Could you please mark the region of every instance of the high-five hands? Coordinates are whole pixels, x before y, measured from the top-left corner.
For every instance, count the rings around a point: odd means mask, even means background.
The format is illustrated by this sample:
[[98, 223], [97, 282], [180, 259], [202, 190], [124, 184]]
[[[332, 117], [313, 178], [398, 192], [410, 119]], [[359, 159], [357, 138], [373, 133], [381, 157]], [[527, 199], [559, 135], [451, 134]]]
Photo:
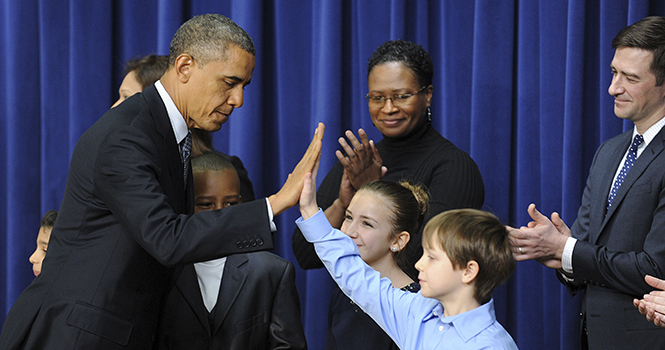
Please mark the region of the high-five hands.
[[305, 179], [305, 175], [313, 172], [319, 163], [321, 153], [322, 141], [325, 129], [324, 123], [319, 123], [312, 140], [304, 155], [292, 172], [288, 176], [286, 181], [280, 190], [275, 194], [270, 196], [268, 199], [272, 208], [274, 215], [278, 215], [287, 209], [297, 204], [302, 191]]

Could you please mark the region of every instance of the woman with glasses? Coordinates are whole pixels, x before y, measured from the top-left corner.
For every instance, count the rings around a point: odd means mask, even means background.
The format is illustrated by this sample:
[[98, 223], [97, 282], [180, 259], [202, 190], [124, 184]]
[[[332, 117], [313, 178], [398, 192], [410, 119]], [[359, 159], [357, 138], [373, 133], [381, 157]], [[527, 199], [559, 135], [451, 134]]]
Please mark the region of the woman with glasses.
[[[340, 144], [346, 154], [337, 151], [338, 161], [326, 176], [317, 192], [317, 202], [333, 226], [340, 229], [351, 198], [345, 195], [340, 196], [340, 183], [347, 180], [355, 190], [365, 184], [378, 179], [393, 181], [406, 180], [426, 186], [430, 195], [429, 210], [420, 226], [438, 213], [451, 209], [466, 208], [480, 209], [484, 200], [484, 187], [481, 175], [476, 164], [470, 156], [444, 137], [431, 126], [432, 115], [431, 110], [433, 66], [430, 56], [420, 45], [403, 40], [387, 41], [374, 51], [368, 62], [368, 93], [366, 97], [373, 124], [383, 135], [383, 139], [376, 144], [368, 139], [366, 133], [360, 128], [357, 138], [350, 130], [346, 132], [347, 141], [342, 138]], [[337, 289], [333, 293], [329, 313], [329, 327], [326, 349], [370, 348], [375, 349], [397, 348], [382, 330]], [[323, 267], [311, 244], [307, 242], [297, 228], [293, 236], [293, 251], [302, 269], [310, 269]], [[422, 254], [421, 235], [415, 232], [397, 261], [404, 271], [417, 281], [417, 272], [414, 265]]]

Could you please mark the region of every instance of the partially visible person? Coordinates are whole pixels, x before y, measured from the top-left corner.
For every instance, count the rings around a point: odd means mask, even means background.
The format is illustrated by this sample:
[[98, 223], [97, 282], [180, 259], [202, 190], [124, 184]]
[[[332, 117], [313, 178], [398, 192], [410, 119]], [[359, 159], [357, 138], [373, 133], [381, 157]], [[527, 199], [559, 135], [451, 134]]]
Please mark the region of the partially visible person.
[[633, 302], [634, 306], [639, 310], [642, 315], [645, 315], [647, 320], [660, 327], [665, 328], [665, 280], [653, 277], [648, 274], [645, 278], [645, 282], [651, 286], [658, 289], [650, 292], [649, 294], [645, 294], [642, 299], [634, 299]]
[[175, 273], [186, 264], [214, 259], [233, 254], [273, 249], [274, 218], [297, 203], [306, 173], [311, 171], [319, 158], [325, 125], [320, 123], [305, 153], [279, 191], [268, 197], [219, 210], [194, 213], [194, 191], [189, 156], [191, 149], [189, 130], [194, 127], [216, 132], [244, 102], [244, 89], [251, 81], [256, 61], [254, 44], [246, 32], [227, 17], [215, 14], [194, 16], [177, 30], [171, 42], [168, 68], [160, 80], [107, 112], [81, 136], [72, 155], [66, 187], [41, 274], [21, 293], [6, 318], [0, 337], [0, 349], [95, 349], [99, 350], [152, 349], [162, 303]]
[[123, 74], [124, 78], [118, 90], [119, 98], [112, 106], [111, 108], [115, 107], [131, 96], [142, 91], [156, 81], [159, 80], [166, 70], [168, 63], [168, 56], [151, 54], [146, 56], [129, 60], [126, 64]]
[[[406, 180], [426, 186], [430, 194], [429, 210], [423, 222], [443, 211], [458, 208], [481, 208], [484, 201], [484, 185], [479, 169], [471, 157], [448, 140], [432, 127], [432, 113], [430, 108], [434, 88], [432, 84], [434, 67], [429, 54], [418, 44], [402, 40], [386, 41], [374, 51], [368, 62], [368, 93], [366, 97], [373, 125], [382, 133], [383, 139], [375, 145], [361, 128], [358, 132], [358, 138], [350, 131], [345, 132], [348, 142], [343, 138], [338, 139], [346, 155], [338, 150], [336, 154], [339, 160], [327, 174], [317, 193], [317, 201], [324, 210], [327, 217], [335, 229], [341, 227], [348, 202], [339, 197], [340, 185], [344, 173], [350, 179], [352, 186], [356, 189], [369, 182], [380, 179], [391, 181]], [[294, 253], [300, 266], [305, 269], [310, 269], [323, 267], [311, 244], [307, 243], [296, 228], [292, 241]], [[413, 279], [418, 275], [413, 265], [423, 252], [421, 246], [417, 244], [404, 253], [407, 257], [400, 265]], [[411, 233], [416, 241], [420, 240], [421, 230]]]
[[33, 272], [36, 277], [41, 273], [42, 263], [45, 257], [47, 250], [51, 232], [57, 217], [57, 211], [53, 210], [49, 210], [44, 215], [41, 222], [36, 242], [36, 248], [32, 255], [29, 257], [29, 261], [33, 264]]
[[[430, 220], [424, 228], [422, 241], [424, 252], [416, 267], [419, 271], [420, 293], [412, 293], [396, 288], [395, 283], [368, 264], [362, 255], [364, 249], [363, 244], [344, 233], [344, 225], [341, 231], [333, 228], [321, 209], [317, 207], [315, 191], [316, 167], [314, 172], [306, 177], [300, 201], [301, 217], [296, 222], [306, 239], [314, 244], [317, 253], [340, 288], [382, 328], [401, 349], [518, 349], [512, 338], [496, 319], [492, 295], [495, 288], [507, 280], [514, 270], [516, 264], [513, 258], [508, 234], [504, 225], [492, 214], [473, 209], [452, 210], [439, 214]], [[384, 202], [375, 200], [374, 207], [389, 211]], [[370, 221], [361, 217], [361, 225], [386, 224]], [[354, 196], [354, 200], [362, 193], [362, 189]]]
[[665, 278], [665, 151], [665, 35], [665, 17], [646, 18], [622, 29], [611, 42], [615, 52], [611, 62], [612, 80], [607, 92], [614, 97], [614, 113], [618, 118], [631, 121], [634, 125], [631, 129], [604, 142], [597, 150], [590, 169], [575, 222], [569, 230], [558, 213], [552, 213], [551, 219], [537, 211], [535, 204], [530, 204], [527, 210], [533, 221], [524, 227], [510, 229], [516, 259], [520, 261], [532, 259], [556, 270], [557, 277], [573, 294], [583, 290], [584, 296], [581, 314], [581, 349], [665, 349], [665, 331], [649, 323], [633, 306], [633, 300], [647, 294], [651, 289], [642, 276], [649, 275], [659, 278]]
[[[301, 321], [299, 299], [295, 283], [295, 269], [293, 264], [269, 252], [244, 253], [236, 254], [213, 260], [186, 265], [168, 294], [160, 319], [156, 348], [166, 350], [224, 349], [229, 350], [308, 349]], [[239, 178], [232, 164], [224, 157], [216, 153], [206, 153], [192, 159], [195, 197], [195, 212], [216, 210], [242, 203]]]
[[[417, 232], [428, 207], [428, 197], [426, 191], [421, 186], [406, 182], [399, 183], [379, 180], [364, 185], [354, 196], [351, 186], [345, 180], [346, 196], [352, 196], [340, 230], [351, 238], [358, 248], [361, 258], [372, 268], [391, 281], [393, 287], [406, 291], [415, 293], [420, 290], [419, 284], [403, 271], [397, 263], [404, 258], [403, 253], [409, 245], [421, 243], [411, 240], [411, 232]], [[399, 349], [388, 335], [365, 313], [338, 288], [332, 292], [328, 315], [328, 328], [326, 342], [326, 349]]]
[[212, 151], [214, 151], [214, 147], [212, 143], [212, 137], [211, 133], [201, 129], [193, 129], [192, 132], [192, 156], [195, 157], [202, 154]]

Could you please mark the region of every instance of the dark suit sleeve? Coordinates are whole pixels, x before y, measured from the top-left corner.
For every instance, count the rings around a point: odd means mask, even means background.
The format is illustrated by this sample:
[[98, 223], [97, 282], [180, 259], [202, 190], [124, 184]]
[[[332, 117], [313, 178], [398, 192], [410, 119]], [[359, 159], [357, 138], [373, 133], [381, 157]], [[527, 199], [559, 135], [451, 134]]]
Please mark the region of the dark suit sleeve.
[[[319, 187], [317, 191], [317, 204], [324, 210], [331, 206], [338, 197], [340, 185], [343, 173], [343, 165], [338, 161], [328, 173]], [[306, 241], [301, 231], [296, 227], [292, 237], [292, 246], [294, 254], [300, 267], [304, 269], [308, 269], [323, 268], [324, 266], [315, 251], [313, 244]]]
[[173, 207], [181, 203], [174, 203], [173, 196], [169, 197], [166, 193], [175, 193], [174, 187], [182, 183], [174, 182], [166, 162], [156, 161], [164, 158], [164, 150], [146, 134], [138, 128], [124, 127], [110, 134], [102, 144], [94, 170], [95, 191], [94, 196], [99, 199], [98, 206], [106, 205], [128, 234], [152, 256], [162, 264], [167, 266], [213, 259], [235, 253], [271, 249], [273, 244], [266, 202], [261, 200], [215, 211], [204, 212], [193, 215], [177, 214]]
[[[607, 171], [607, 161], [599, 156], [603, 151], [605, 144], [599, 148], [595, 157], [585, 189], [577, 219], [571, 229], [574, 237], [578, 239], [575, 246], [572, 259], [574, 278], [573, 283], [565, 283], [573, 292], [582, 284], [593, 284], [614, 289], [634, 297], [639, 297], [653, 289], [644, 282], [644, 276], [648, 274], [660, 278], [664, 278], [665, 255], [665, 154], [661, 154], [653, 161], [632, 186], [600, 232], [595, 242], [591, 234], [595, 230], [599, 230], [599, 223], [603, 221], [604, 209], [593, 207], [606, 204], [605, 194], [608, 189], [596, 188], [601, 172]], [[656, 138], [653, 142], [663, 142]]]
[[299, 298], [295, 283], [295, 269], [292, 263], [287, 262], [280, 281], [275, 292], [269, 332], [270, 349], [307, 349], [307, 345], [301, 321]]
[[[579, 241], [575, 245], [581, 241], [588, 241], [589, 237], [590, 213], [591, 193], [592, 183], [590, 183], [591, 175], [587, 179], [582, 198], [582, 202], [578, 210], [577, 217], [571, 228], [572, 235]], [[580, 278], [573, 278], [572, 280], [564, 278], [561, 271], [556, 271], [556, 275], [560, 282], [566, 286], [570, 293], [575, 294], [585, 287]], [[600, 149], [605, 145], [601, 145], [594, 156], [591, 168], [594, 170]]]
[[[613, 251], [604, 246], [597, 245], [582, 241], [577, 241], [573, 255], [573, 266], [576, 283], [581, 279], [584, 283], [593, 283], [612, 288], [637, 298], [654, 290], [644, 280], [644, 275], [651, 275], [661, 279], [665, 277], [661, 269], [665, 264], [665, 214], [659, 214], [641, 249], [637, 251]], [[665, 206], [665, 200], [661, 200], [659, 207]]]

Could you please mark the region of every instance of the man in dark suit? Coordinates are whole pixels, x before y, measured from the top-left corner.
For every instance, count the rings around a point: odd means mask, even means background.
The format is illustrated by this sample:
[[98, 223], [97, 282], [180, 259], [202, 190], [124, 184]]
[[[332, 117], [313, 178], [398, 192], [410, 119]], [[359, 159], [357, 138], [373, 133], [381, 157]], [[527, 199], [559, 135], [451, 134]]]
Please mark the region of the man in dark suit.
[[192, 177], [187, 155], [188, 129], [196, 127], [211, 131], [217, 131], [235, 108], [243, 105], [243, 89], [250, 81], [255, 63], [253, 43], [245, 31], [227, 18], [219, 15], [205, 15], [192, 18], [179, 28], [171, 43], [168, 68], [159, 82], [107, 112], [79, 140], [73, 154], [64, 197], [51, 237], [43, 271], [19, 297], [7, 316], [0, 338], [0, 349], [150, 349], [154, 341], [161, 302], [168, 288], [175, 266], [218, 258], [229, 254], [269, 249], [272, 245], [272, 218], [297, 202], [305, 173], [311, 171], [320, 152], [323, 130], [321, 125], [304, 156], [279, 192], [267, 198], [219, 211], [204, 212], [193, 215]]
[[[112, 105], [111, 109], [115, 107], [131, 96], [144, 90], [161, 78], [168, 64], [169, 56], [152, 54], [139, 58], [131, 59], [125, 64], [124, 77], [118, 92], [120, 98]], [[232, 163], [237, 171], [240, 178], [241, 192], [245, 201], [251, 201], [255, 199], [253, 186], [244, 165], [239, 157], [230, 155], [214, 150], [212, 144], [212, 139], [210, 132], [197, 128], [189, 130], [192, 132], [192, 142], [191, 157], [195, 157], [200, 154], [210, 151], [215, 151], [222, 155]]]
[[[186, 265], [167, 297], [160, 319], [156, 349], [171, 350], [196, 350], [200, 349], [249, 350], [308, 349], [300, 318], [299, 298], [295, 284], [295, 270], [293, 264], [269, 252], [254, 252], [237, 254], [209, 261]], [[240, 180], [234, 166], [219, 153], [207, 153], [192, 159], [195, 195], [195, 212], [225, 208], [242, 203]]]
[[534, 221], [520, 229], [510, 229], [515, 257], [519, 261], [533, 259], [558, 270], [557, 276], [573, 293], [584, 289], [582, 348], [603, 349], [665, 348], [665, 331], [648, 322], [632, 305], [633, 298], [640, 297], [652, 289], [643, 278], [647, 274], [662, 278], [665, 274], [665, 154], [665, 117], [665, 17], [648, 17], [620, 31], [611, 44], [616, 49], [612, 64], [613, 78], [608, 92], [615, 97], [614, 111], [618, 117], [634, 122], [634, 128], [603, 143], [597, 151], [592, 164], [577, 218], [570, 230], [556, 212], [552, 214], [551, 221], [530, 205], [528, 211]]

